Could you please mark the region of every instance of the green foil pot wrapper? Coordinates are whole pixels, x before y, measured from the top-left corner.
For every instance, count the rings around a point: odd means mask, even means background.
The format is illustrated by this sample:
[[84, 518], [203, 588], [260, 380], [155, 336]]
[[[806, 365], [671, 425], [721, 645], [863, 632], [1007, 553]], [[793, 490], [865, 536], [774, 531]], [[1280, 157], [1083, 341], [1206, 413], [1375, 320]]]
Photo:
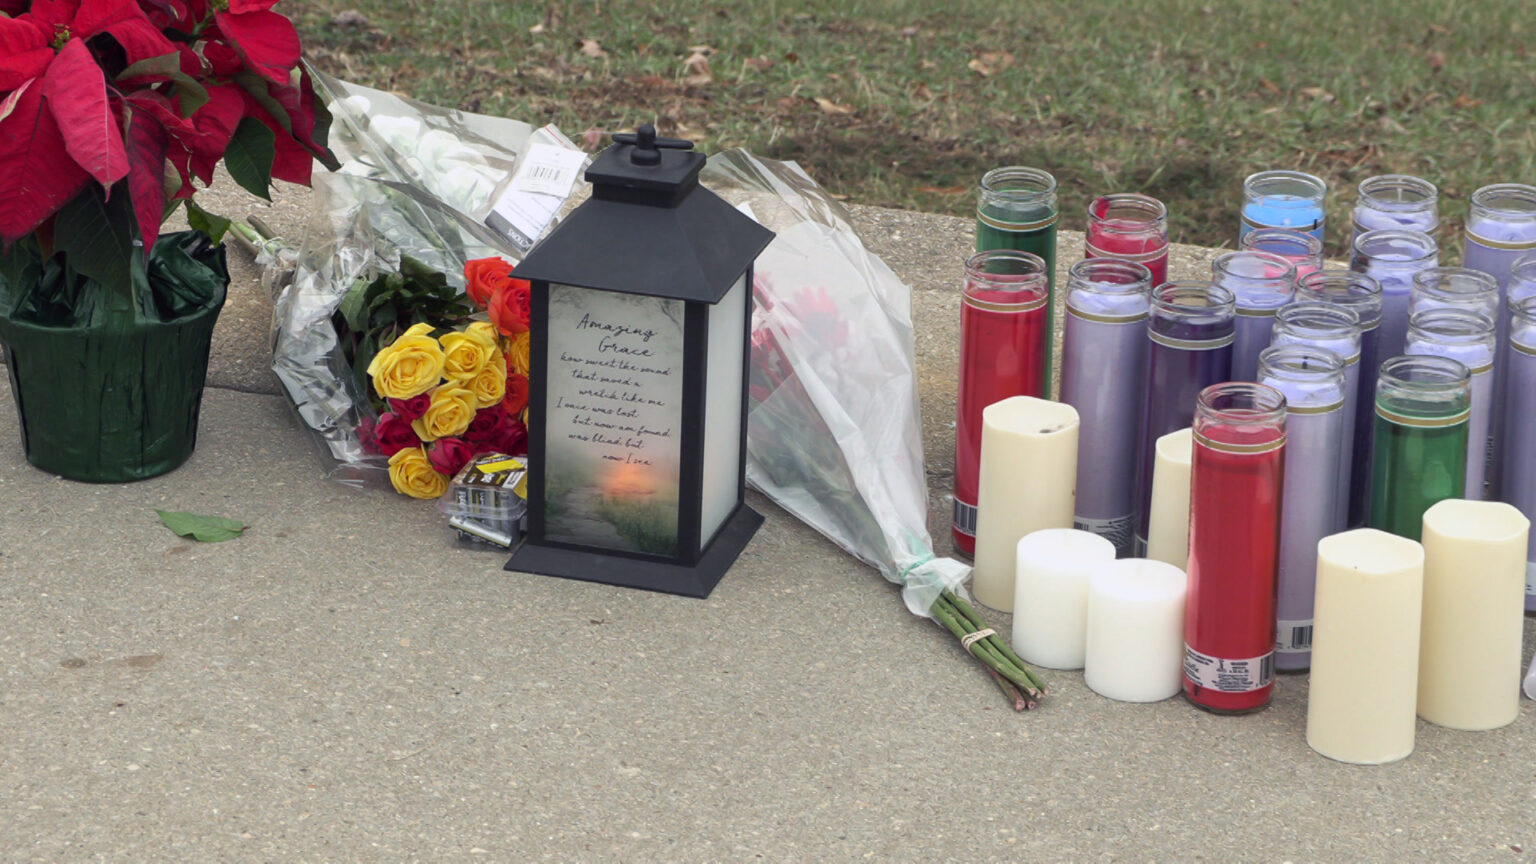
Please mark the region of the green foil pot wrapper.
[[195, 449], [199, 412], [215, 323], [226, 297], [229, 278], [224, 251], [193, 231], [159, 237], [146, 267], [134, 266], [131, 298], [69, 271], [55, 258], [44, 263], [16, 248], [0, 276], [0, 333], [27, 460], [41, 470], [83, 482], [128, 482], [164, 474], [182, 465]]

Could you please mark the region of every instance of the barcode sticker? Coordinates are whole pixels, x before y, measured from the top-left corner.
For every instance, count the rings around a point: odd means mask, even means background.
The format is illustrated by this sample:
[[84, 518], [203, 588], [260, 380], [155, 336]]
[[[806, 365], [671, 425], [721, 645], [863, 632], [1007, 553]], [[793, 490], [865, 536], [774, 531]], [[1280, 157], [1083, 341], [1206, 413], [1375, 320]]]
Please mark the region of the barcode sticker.
[[1291, 654], [1309, 653], [1312, 647], [1313, 631], [1313, 619], [1303, 620], [1282, 620], [1277, 622], [1276, 641], [1276, 651], [1280, 653]]
[[564, 202], [585, 163], [586, 156], [583, 152], [543, 143], [531, 143], [523, 155], [508, 186], [485, 219], [486, 224], [500, 232], [521, 252], [528, 251], [552, 221]]
[[1118, 557], [1129, 557], [1133, 540], [1132, 531], [1132, 517], [1127, 515], [1119, 518], [1107, 519], [1095, 519], [1079, 516], [1074, 517], [1074, 528], [1098, 535], [1111, 542], [1115, 547]]
[[1270, 685], [1273, 679], [1273, 652], [1257, 657], [1238, 659], [1217, 658], [1198, 651], [1186, 644], [1184, 667], [1184, 676], [1196, 686], [1226, 693], [1243, 693], [1259, 690]]
[[977, 517], [978, 512], [976, 507], [961, 501], [957, 498], [954, 502], [953, 517], [953, 528], [964, 536], [974, 536], [976, 531]]

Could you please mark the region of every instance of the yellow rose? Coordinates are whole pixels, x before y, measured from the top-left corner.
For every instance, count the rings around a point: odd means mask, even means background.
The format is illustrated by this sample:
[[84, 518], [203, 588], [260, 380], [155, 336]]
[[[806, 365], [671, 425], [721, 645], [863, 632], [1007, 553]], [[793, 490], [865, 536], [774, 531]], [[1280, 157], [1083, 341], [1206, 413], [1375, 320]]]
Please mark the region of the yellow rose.
[[442, 377], [445, 359], [438, 340], [430, 336], [431, 326], [423, 322], [413, 326], [374, 356], [367, 369], [377, 393], [387, 399], [409, 399], [425, 392], [438, 384]]
[[447, 489], [448, 479], [433, 468], [427, 455], [422, 447], [413, 447], [400, 450], [389, 459], [389, 475], [393, 486], [397, 492], [414, 498], [431, 499], [441, 497]]
[[463, 383], [473, 380], [480, 375], [492, 353], [496, 351], [495, 329], [485, 322], [477, 322], [462, 332], [452, 332], [441, 337], [440, 341], [445, 357], [443, 376], [451, 381]]
[[507, 379], [507, 371], [506, 362], [501, 352], [497, 349], [490, 356], [480, 372], [467, 386], [474, 395], [476, 408], [485, 408], [499, 404], [505, 396]]
[[412, 428], [422, 441], [432, 441], [438, 438], [460, 435], [467, 429], [476, 411], [474, 394], [467, 388], [450, 383], [440, 387], [431, 394], [430, 405], [422, 416], [411, 422]]
[[529, 376], [530, 362], [530, 335], [526, 331], [516, 335], [512, 338], [508, 353], [511, 363], [512, 371], [525, 377]]

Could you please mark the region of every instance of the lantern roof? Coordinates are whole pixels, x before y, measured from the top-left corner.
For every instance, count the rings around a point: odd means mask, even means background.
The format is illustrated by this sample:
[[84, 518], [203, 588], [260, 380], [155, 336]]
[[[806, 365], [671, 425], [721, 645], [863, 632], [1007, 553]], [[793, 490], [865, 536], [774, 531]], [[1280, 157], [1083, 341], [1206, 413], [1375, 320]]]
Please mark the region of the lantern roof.
[[514, 271], [518, 278], [631, 294], [709, 303], [718, 302], [775, 235], [697, 182], [706, 157], [690, 150], [691, 142], [657, 138], [648, 123], [635, 136], [615, 136], [616, 142], [590, 166], [585, 177], [593, 183], [593, 194], [527, 255]]

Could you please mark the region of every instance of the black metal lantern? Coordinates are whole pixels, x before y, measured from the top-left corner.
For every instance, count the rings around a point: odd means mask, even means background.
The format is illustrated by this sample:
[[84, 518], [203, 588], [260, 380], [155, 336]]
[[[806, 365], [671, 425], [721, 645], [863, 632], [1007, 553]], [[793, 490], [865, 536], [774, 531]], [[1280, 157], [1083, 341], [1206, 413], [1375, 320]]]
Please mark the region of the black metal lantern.
[[697, 182], [706, 158], [685, 141], [658, 138], [649, 123], [632, 135], [614, 135], [615, 142], [586, 172], [593, 194], [517, 266], [515, 274], [531, 282], [531, 329], [529, 527], [526, 541], [508, 561], [507, 569], [703, 597], [708, 595], [763, 522], [743, 501], [753, 262], [774, 235]]

